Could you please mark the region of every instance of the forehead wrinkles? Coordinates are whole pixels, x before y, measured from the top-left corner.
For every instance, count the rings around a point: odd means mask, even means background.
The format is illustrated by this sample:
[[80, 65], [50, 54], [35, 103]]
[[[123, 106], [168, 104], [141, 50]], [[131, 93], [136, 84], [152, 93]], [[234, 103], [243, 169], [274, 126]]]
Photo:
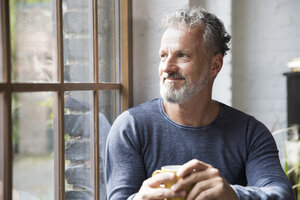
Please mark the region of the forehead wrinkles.
[[203, 40], [201, 40], [201, 36], [202, 32], [198, 29], [186, 30], [178, 29], [174, 29], [168, 28], [164, 33], [161, 39], [161, 50], [173, 50], [192, 51], [194, 52], [203, 49]]
[[169, 39], [171, 40], [164, 40], [161, 44], [159, 51], [160, 52], [169, 52], [176, 53], [180, 52], [184, 53], [195, 54], [199, 53], [199, 45], [198, 48], [194, 41], [194, 43], [184, 43], [174, 42], [176, 41]]
[[195, 49], [194, 51], [190, 46], [184, 45], [180, 45], [172, 43], [169, 45], [161, 45], [160, 50], [159, 48], [159, 52], [172, 52], [177, 53], [175, 52], [190, 53], [196, 53]]

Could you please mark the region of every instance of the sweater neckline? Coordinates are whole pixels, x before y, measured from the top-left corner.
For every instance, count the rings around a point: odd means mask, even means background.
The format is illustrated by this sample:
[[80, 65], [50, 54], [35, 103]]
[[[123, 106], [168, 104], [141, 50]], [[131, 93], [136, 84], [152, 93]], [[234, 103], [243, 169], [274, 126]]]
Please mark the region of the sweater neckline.
[[188, 129], [192, 130], [199, 129], [205, 129], [213, 127], [221, 119], [223, 115], [224, 109], [224, 104], [220, 102], [216, 101], [219, 105], [220, 108], [217, 116], [210, 124], [203, 126], [195, 126], [183, 125], [176, 122], [171, 119], [170, 118], [166, 113], [163, 107], [163, 102], [162, 98], [159, 98], [159, 105], [160, 111], [164, 118], [170, 123], [180, 128]]

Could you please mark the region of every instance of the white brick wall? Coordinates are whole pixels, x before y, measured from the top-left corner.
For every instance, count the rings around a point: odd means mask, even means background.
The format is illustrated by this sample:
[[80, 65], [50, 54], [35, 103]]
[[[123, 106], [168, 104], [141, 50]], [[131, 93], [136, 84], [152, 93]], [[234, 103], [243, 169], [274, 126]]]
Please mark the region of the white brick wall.
[[286, 79], [282, 74], [288, 70], [286, 64], [292, 57], [300, 56], [300, 39], [299, 35], [300, 31], [300, 1], [296, 0], [279, 0], [275, 1], [271, 0], [257, 0], [247, 1], [233, 0], [233, 95], [233, 106], [254, 115], [271, 129], [277, 120], [279, 120], [275, 129], [281, 128], [286, 126]]

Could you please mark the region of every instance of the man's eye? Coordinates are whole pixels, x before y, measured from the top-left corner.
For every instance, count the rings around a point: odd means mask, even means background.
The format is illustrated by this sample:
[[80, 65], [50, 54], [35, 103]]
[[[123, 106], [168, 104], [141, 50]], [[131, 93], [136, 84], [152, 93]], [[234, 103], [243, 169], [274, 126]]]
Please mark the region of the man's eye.
[[165, 54], [161, 54], [160, 57], [162, 58], [166, 58], [168, 56]]
[[185, 58], [189, 56], [183, 53], [178, 53], [178, 57], [181, 58]]

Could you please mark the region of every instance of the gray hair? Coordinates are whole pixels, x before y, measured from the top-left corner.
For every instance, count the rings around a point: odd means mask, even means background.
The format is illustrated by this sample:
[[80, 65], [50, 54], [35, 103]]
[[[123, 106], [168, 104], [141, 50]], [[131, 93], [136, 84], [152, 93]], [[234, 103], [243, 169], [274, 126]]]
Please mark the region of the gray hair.
[[188, 30], [190, 30], [197, 27], [204, 30], [203, 37], [205, 47], [207, 52], [212, 55], [220, 52], [223, 56], [226, 55], [226, 51], [230, 49], [228, 44], [231, 38], [230, 34], [226, 31], [223, 22], [219, 19], [213, 14], [206, 11], [202, 8], [191, 8], [193, 9], [186, 10], [182, 9], [169, 14], [163, 19], [162, 23], [162, 27], [166, 29], [169, 28], [175, 28], [177, 29], [182, 28]]

